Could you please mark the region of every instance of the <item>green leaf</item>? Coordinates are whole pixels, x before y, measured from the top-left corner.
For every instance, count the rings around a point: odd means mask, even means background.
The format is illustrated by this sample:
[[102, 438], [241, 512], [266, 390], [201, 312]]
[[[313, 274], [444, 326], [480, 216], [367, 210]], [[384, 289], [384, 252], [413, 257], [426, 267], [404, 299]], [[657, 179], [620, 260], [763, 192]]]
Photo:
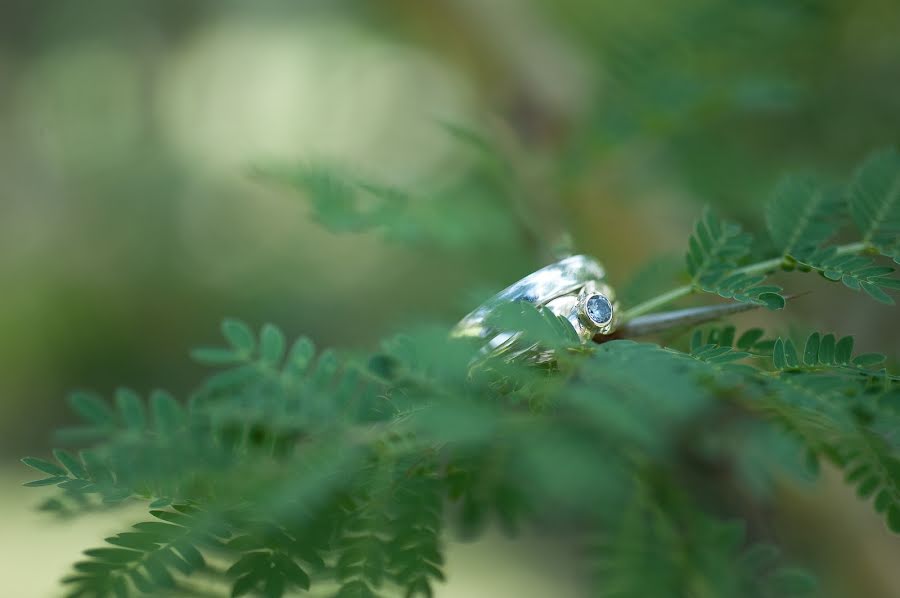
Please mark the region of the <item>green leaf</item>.
[[334, 598], [378, 598], [378, 595], [364, 582], [360, 580], [352, 580], [342, 586]]
[[800, 364], [796, 348], [792, 340], [786, 339], [783, 346], [785, 362], [788, 367], [798, 367]]
[[735, 326], [726, 326], [716, 331], [715, 341], [718, 345], [728, 347], [733, 347], [736, 330]]
[[900, 154], [894, 149], [887, 149], [870, 156], [856, 172], [849, 188], [849, 206], [852, 217], [863, 236], [863, 241], [871, 244], [890, 257], [894, 257], [893, 251], [900, 236]]
[[817, 332], [813, 332], [806, 340], [804, 352], [804, 363], [810, 366], [814, 366], [818, 364], [820, 341], [822, 336]]
[[191, 575], [194, 571], [194, 567], [171, 548], [168, 548], [159, 552], [160, 558], [168, 568], [173, 568], [184, 575]]
[[877, 283], [871, 282], [861, 282], [860, 285], [863, 291], [875, 300], [888, 305], [894, 305], [895, 303], [892, 297], [885, 293]]
[[263, 326], [261, 333], [261, 357], [264, 363], [272, 367], [276, 367], [283, 359], [286, 345], [284, 334], [280, 329], [273, 325], [268, 323]]
[[784, 341], [779, 337], [775, 342], [775, 344], [772, 355], [775, 368], [780, 370], [785, 369], [787, 363], [786, 361]]
[[195, 569], [200, 569], [206, 566], [205, 560], [203, 556], [197, 548], [190, 544], [185, 542], [176, 542], [172, 547]]
[[170, 435], [175, 433], [181, 426], [184, 420], [184, 414], [182, 409], [174, 397], [164, 391], [156, 390], [150, 394], [150, 409], [153, 415], [154, 423], [156, 430], [163, 434]]
[[879, 266], [869, 257], [862, 255], [839, 253], [837, 247], [824, 247], [796, 258], [798, 263], [811, 269], [818, 271], [827, 279], [833, 281], [841, 281], [846, 287], [856, 291], [864, 291], [873, 298], [883, 303], [894, 304], [892, 299], [883, 289], [897, 290], [900, 286], [900, 280], [890, 277], [894, 272], [894, 268], [886, 266]]
[[900, 534], [900, 504], [895, 504], [888, 509], [886, 519], [888, 527], [891, 531], [897, 534]]
[[223, 335], [228, 342], [239, 352], [244, 355], [248, 355], [252, 354], [256, 346], [256, 341], [252, 331], [248, 325], [240, 320], [232, 319], [227, 319], [223, 321], [221, 328]]
[[281, 553], [276, 553], [273, 557], [275, 563], [283, 575], [294, 585], [304, 590], [309, 590], [311, 582], [309, 575], [291, 558]]
[[285, 586], [285, 581], [283, 576], [272, 570], [267, 574], [263, 589], [263, 594], [268, 598], [281, 598], [284, 592]]
[[129, 594], [127, 583], [124, 577], [117, 577], [112, 579], [112, 590], [116, 598], [128, 598]]
[[256, 588], [262, 579], [261, 575], [255, 572], [253, 572], [239, 578], [234, 582], [231, 594], [232, 598], [236, 598], [247, 594]]
[[285, 366], [286, 373], [295, 376], [299, 376], [306, 372], [312, 361], [315, 355], [315, 347], [312, 341], [306, 337], [299, 337], [293, 344], [289, 352]]
[[232, 564], [226, 572], [226, 576], [239, 577], [251, 572], [265, 569], [268, 565], [268, 556], [264, 551], [245, 553], [239, 560]]
[[98, 560], [111, 563], [129, 563], [141, 559], [145, 553], [139, 551], [121, 548], [98, 548], [84, 551], [84, 554]]
[[104, 539], [107, 543], [141, 551], [146, 551], [155, 549], [162, 540], [158, 535], [144, 532], [125, 532], [112, 537]]
[[850, 362], [852, 356], [854, 341], [852, 336], [845, 336], [838, 341], [835, 347], [835, 351], [834, 358], [837, 363], [846, 364]]
[[127, 388], [118, 388], [115, 393], [115, 399], [118, 410], [126, 426], [133, 431], [143, 431], [146, 426], [146, 416], [143, 403], [137, 393]]
[[773, 310], [784, 309], [785, 300], [779, 286], [762, 284], [767, 276], [763, 274], [755, 274], [741, 271], [738, 266], [745, 257], [750, 253], [752, 237], [742, 232], [741, 227], [734, 223], [718, 220], [707, 207], [701, 215], [689, 240], [689, 250], [686, 256], [687, 269], [691, 277], [691, 285], [698, 289], [740, 302], [760, 305]]
[[786, 304], [786, 299], [782, 294], [771, 292], [767, 292], [758, 295], [757, 300], [763, 304], [766, 308], [775, 311], [780, 310], [784, 308]]
[[150, 514], [155, 517], [167, 522], [172, 523], [185, 527], [189, 527], [192, 521], [191, 517], [182, 513], [170, 511], [158, 510], [151, 510]]
[[777, 185], [774, 196], [767, 206], [766, 219], [770, 234], [775, 244], [785, 256], [803, 255], [818, 248], [836, 234], [842, 223], [843, 199], [839, 190], [825, 187], [811, 177], [790, 176], [785, 178]]
[[475, 160], [458, 174], [441, 178], [434, 188], [409, 190], [366, 179], [350, 169], [327, 163], [308, 163], [287, 168], [268, 168], [261, 172], [264, 177], [285, 183], [298, 190], [311, 205], [314, 218], [330, 230], [340, 232], [378, 231], [391, 240], [414, 244], [438, 245], [458, 250], [475, 247], [511, 247], [519, 231], [514, 218], [510, 218], [510, 195], [515, 179], [498, 167], [499, 162], [495, 159]]
[[338, 232], [353, 232], [363, 230], [366, 226], [368, 219], [361, 207], [363, 191], [355, 182], [338, 174], [337, 169], [323, 164], [311, 165], [307, 164], [292, 170], [290, 174], [291, 182], [297, 187], [303, 190], [311, 203], [317, 220], [331, 230]]
[[719, 221], [707, 207], [703, 212], [689, 240], [689, 250], [686, 257], [687, 267], [693, 284], [703, 287], [711, 286], [723, 279], [750, 251], [751, 237], [743, 233], [737, 224]]
[[53, 477], [36, 480], [28, 482], [23, 484], [23, 486], [30, 487], [39, 487], [52, 485], [56, 485], [66, 481], [68, 477], [54, 476]]
[[864, 368], [872, 367], [881, 364], [886, 360], [886, 356], [884, 354], [876, 353], [867, 353], [856, 356], [852, 361], [853, 364]]
[[152, 582], [159, 587], [164, 588], [175, 588], [175, 579], [168, 570], [159, 553], [155, 553], [146, 558], [143, 563], [146, 570]]
[[580, 345], [581, 341], [571, 324], [564, 318], [555, 314], [549, 309], [536, 307], [530, 303], [521, 301], [501, 304], [490, 313], [486, 321], [489, 327], [502, 331], [517, 331], [518, 335], [505, 350], [511, 352], [537, 344], [545, 348], [554, 348], [561, 349]]
[[729, 347], [721, 347], [714, 345], [708, 345], [705, 347], [700, 349], [694, 356], [707, 361], [711, 361], [715, 359], [732, 353], [732, 349]]
[[129, 577], [137, 589], [141, 592], [148, 594], [155, 593], [156, 589], [148, 580], [146, 576], [139, 571], [134, 569], [132, 569], [127, 572]]
[[196, 362], [208, 365], [226, 365], [240, 363], [246, 361], [246, 355], [229, 348], [202, 347], [192, 350], [190, 354], [191, 358]]
[[20, 460], [26, 465], [40, 472], [53, 476], [68, 477], [68, 472], [57, 464], [42, 459], [31, 457], [27, 457]]
[[53, 452], [54, 456], [62, 465], [66, 467], [73, 476], [80, 479], [86, 479], [88, 476], [87, 472], [80, 458], [62, 449], [55, 449]]
[[692, 335], [690, 343], [690, 353], [695, 354], [703, 345], [703, 333], [701, 329], [696, 329]]
[[81, 392], [74, 392], [69, 397], [69, 403], [73, 410], [85, 420], [100, 427], [108, 427], [114, 424], [115, 416], [110, 407], [101, 399], [97, 396], [91, 393]]
[[835, 350], [836, 340], [834, 334], [826, 334], [822, 339], [819, 352], [819, 362], [822, 364], [829, 365], [835, 363]]

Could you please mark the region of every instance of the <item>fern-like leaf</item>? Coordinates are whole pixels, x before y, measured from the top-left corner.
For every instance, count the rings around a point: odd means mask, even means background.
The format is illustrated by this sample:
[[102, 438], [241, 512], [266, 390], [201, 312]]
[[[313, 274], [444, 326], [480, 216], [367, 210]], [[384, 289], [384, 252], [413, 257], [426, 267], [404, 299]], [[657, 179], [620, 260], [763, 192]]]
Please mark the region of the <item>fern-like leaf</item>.
[[824, 186], [815, 179], [808, 176], [803, 177], [791, 176], [781, 181], [776, 188], [773, 198], [768, 204], [766, 210], [766, 220], [771, 237], [784, 256], [801, 256], [817, 249], [836, 234], [843, 223], [845, 211], [843, 198], [839, 189]]
[[[657, 480], [652, 484], [642, 481], [637, 482], [638, 488], [617, 519], [611, 525], [611, 534], [600, 539], [596, 583], [597, 595], [603, 598], [662, 598], [670, 596], [691, 596], [708, 594], [712, 596], [764, 596], [797, 597], [810, 595], [816, 588], [815, 582], [808, 574], [783, 565], [776, 549], [763, 545], [746, 545], [744, 528], [740, 523], [719, 521], [702, 512], [667, 480]], [[666, 499], [660, 500], [659, 493], [664, 493]]]
[[445, 580], [442, 568], [444, 561], [440, 537], [443, 526], [443, 485], [432, 465], [427, 463], [415, 462], [407, 469], [394, 494], [393, 536], [389, 543], [388, 567], [396, 584], [405, 589], [407, 597], [429, 598], [433, 596], [432, 582]]
[[873, 155], [857, 170], [849, 189], [849, 202], [851, 214], [856, 225], [862, 234], [864, 243], [870, 244], [882, 253], [900, 263], [900, 204], [900, 153], [893, 148]]
[[734, 223], [719, 220], [710, 209], [705, 208], [689, 240], [689, 251], [686, 257], [688, 270], [693, 284], [703, 287], [708, 287], [715, 284], [736, 268], [741, 259], [749, 254], [752, 240], [751, 236], [743, 232], [740, 226]]
[[738, 269], [739, 262], [750, 253], [752, 237], [744, 232], [738, 224], [719, 220], [707, 207], [697, 223], [689, 241], [689, 250], [686, 256], [687, 268], [693, 286], [700, 290], [738, 301], [762, 305], [772, 309], [782, 309], [786, 302], [779, 286], [762, 284], [765, 279], [765, 275], [745, 273]]
[[893, 454], [889, 446], [882, 437], [867, 429], [860, 428], [851, 440], [840, 445], [841, 456], [844, 462], [845, 476], [847, 482], [856, 486], [858, 495], [864, 499], [873, 498], [874, 509], [883, 515], [889, 528], [894, 532], [900, 534], [900, 458]]
[[207, 566], [201, 550], [222, 548], [221, 536], [229, 533], [219, 526], [208, 526], [202, 513], [186, 506], [176, 506], [174, 511], [150, 511], [157, 521], [142, 522], [132, 526], [134, 531], [124, 532], [106, 539], [107, 547], [85, 551], [86, 559], [74, 564], [74, 573], [62, 581], [70, 587], [69, 598], [101, 596], [114, 596], [120, 598], [147, 593], [174, 591], [180, 577], [190, 575]]
[[806, 338], [801, 355], [791, 339], [777, 339], [772, 355], [775, 367], [780, 370], [811, 371], [825, 371], [833, 373], [846, 373], [886, 379], [898, 379], [884, 370], [878, 371], [871, 369], [883, 364], [886, 359], [885, 355], [877, 353], [853, 354], [854, 339], [851, 335], [838, 338], [832, 334], [822, 334], [815, 331]]
[[885, 304], [894, 305], [894, 300], [886, 291], [900, 290], [900, 279], [893, 278], [894, 268], [875, 264], [871, 258], [852, 254], [846, 255], [839, 254], [835, 247], [826, 247], [796, 258], [799, 263], [818, 271], [827, 279], [833, 281], [840, 281], [849, 288], [858, 291], [862, 291], [874, 299]]

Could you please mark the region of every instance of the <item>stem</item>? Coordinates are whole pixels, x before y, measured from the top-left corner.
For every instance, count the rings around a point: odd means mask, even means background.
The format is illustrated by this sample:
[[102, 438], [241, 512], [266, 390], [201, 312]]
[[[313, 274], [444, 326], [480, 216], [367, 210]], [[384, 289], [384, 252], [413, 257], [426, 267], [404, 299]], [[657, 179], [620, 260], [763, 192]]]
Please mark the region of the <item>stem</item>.
[[[698, 290], [692, 283], [668, 291], [639, 304], [625, 312], [622, 317], [622, 322], [626, 322], [638, 316], [651, 312], [676, 300], [689, 295]], [[747, 265], [735, 270], [732, 273], [751, 274], [768, 273], [776, 270], [784, 264], [787, 256], [782, 256]], [[837, 246], [835, 255], [843, 255], [863, 252], [870, 247], [865, 241]]]
[[692, 293], [694, 289], [692, 285], [685, 285], [671, 290], [639, 304], [633, 308], [626, 311], [621, 318], [623, 322], [629, 321], [635, 317], [651, 312], [676, 300]]

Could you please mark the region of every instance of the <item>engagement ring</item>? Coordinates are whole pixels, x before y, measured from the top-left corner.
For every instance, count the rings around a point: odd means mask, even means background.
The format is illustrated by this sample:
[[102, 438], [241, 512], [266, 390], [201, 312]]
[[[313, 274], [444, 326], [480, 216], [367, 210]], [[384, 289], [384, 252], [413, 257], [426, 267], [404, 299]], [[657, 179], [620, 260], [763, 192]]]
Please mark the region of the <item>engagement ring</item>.
[[484, 303], [462, 319], [453, 330], [452, 335], [456, 337], [478, 338], [486, 340], [485, 351], [492, 354], [511, 352], [510, 357], [516, 357], [524, 353], [532, 353], [540, 348], [535, 345], [517, 346], [516, 341], [521, 337], [521, 331], [500, 329], [492, 325], [490, 316], [502, 305], [518, 302], [527, 302], [538, 308], [544, 308], [566, 319], [583, 342], [587, 342], [597, 334], [610, 334], [615, 328], [617, 306], [613, 289], [605, 281], [605, 270], [595, 259], [582, 255], [577, 255], [566, 258], [532, 273], [508, 287]]

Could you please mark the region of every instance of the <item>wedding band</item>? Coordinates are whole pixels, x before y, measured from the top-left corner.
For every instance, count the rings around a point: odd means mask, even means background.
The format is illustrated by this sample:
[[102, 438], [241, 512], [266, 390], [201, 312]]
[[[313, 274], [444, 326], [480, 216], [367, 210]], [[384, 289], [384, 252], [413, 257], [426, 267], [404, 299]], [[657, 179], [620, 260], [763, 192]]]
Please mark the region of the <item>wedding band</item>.
[[[605, 281], [605, 270], [596, 260], [582, 254], [566, 258], [532, 273], [506, 288], [467, 315], [457, 324], [452, 333], [456, 337], [480, 338], [486, 341], [485, 350], [492, 353], [511, 349], [522, 331], [516, 330], [500, 330], [490, 325], [490, 315], [501, 305], [517, 302], [527, 302], [539, 308], [545, 308], [567, 320], [583, 343], [597, 334], [608, 334], [614, 330], [616, 318], [616, 308], [614, 291]], [[525, 347], [515, 347], [515, 355], [535, 350], [535, 346]]]

